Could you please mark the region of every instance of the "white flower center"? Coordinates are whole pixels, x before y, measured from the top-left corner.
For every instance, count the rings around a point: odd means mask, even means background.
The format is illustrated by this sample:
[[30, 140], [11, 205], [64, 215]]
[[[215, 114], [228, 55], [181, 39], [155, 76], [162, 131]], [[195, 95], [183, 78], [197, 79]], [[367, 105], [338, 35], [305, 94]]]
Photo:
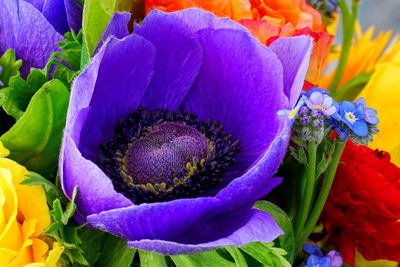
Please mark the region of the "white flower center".
[[356, 117], [353, 112], [346, 112], [345, 116], [346, 120], [350, 122], [351, 124], [355, 123], [358, 119]]

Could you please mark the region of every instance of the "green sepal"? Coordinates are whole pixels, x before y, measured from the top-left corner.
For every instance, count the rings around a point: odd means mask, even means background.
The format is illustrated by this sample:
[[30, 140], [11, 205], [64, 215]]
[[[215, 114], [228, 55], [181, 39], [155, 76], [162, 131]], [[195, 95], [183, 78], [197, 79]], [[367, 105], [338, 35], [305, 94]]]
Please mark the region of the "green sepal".
[[15, 51], [12, 49], [8, 49], [0, 58], [0, 66], [2, 67], [2, 71], [0, 73], [0, 81], [4, 84], [0, 87], [4, 87], [8, 86], [10, 78], [16, 75], [22, 65], [22, 60], [16, 60], [16, 58]]
[[10, 151], [9, 158], [14, 160], [25, 166], [28, 169], [41, 174], [46, 177], [50, 177], [55, 171], [57, 167], [58, 156], [61, 144], [61, 140], [65, 123], [69, 97], [69, 92], [62, 82], [57, 80], [53, 80], [43, 85], [33, 96], [26, 110], [11, 128], [4, 134], [0, 138], [3, 143]]
[[9, 87], [0, 90], [0, 105], [7, 114], [17, 119], [21, 117], [25, 111], [30, 101], [33, 96], [43, 85], [47, 80], [46, 76], [44, 74], [41, 70], [33, 68], [25, 81], [22, 77], [18, 71], [15, 76], [11, 77], [9, 81]]
[[[73, 31], [64, 34], [64, 41], [58, 43], [58, 45], [63, 52], [53, 52], [45, 66], [43, 70], [47, 78], [57, 79], [61, 81], [69, 88], [73, 80], [79, 73], [81, 69], [81, 61], [83, 45], [83, 35], [81, 31], [77, 36]], [[52, 77], [50, 77], [50, 74], [53, 70]], [[55, 69], [51, 68], [55, 65]]]

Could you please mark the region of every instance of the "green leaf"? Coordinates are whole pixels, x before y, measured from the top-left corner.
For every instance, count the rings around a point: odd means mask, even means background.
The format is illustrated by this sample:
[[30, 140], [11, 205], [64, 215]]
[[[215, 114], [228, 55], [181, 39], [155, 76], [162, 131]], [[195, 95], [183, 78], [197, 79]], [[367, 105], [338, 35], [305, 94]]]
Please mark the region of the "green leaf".
[[77, 194], [77, 190], [78, 188], [79, 187], [75, 186], [73, 191], [71, 201], [67, 203], [66, 209], [62, 216], [62, 223], [65, 225], [67, 225], [69, 220], [73, 215], [74, 214], [76, 209], [75, 200]]
[[12, 49], [8, 49], [0, 58], [0, 66], [2, 67], [2, 71], [0, 73], [0, 80], [3, 84], [3, 86], [8, 86], [10, 78], [16, 75], [22, 65], [22, 60], [16, 60], [16, 58], [15, 51]]
[[354, 77], [340, 88], [338, 91], [331, 95], [336, 101], [343, 101], [345, 100], [350, 101], [354, 101], [355, 99], [366, 85], [370, 79], [372, 75], [371, 73], [363, 73]]
[[119, 12], [124, 11], [130, 12], [136, 9], [140, 9], [143, 4], [142, 1], [132, 0], [104, 0], [100, 1], [96, 0], [85, 0], [83, 12], [82, 26], [83, 30], [86, 49], [89, 55], [92, 55], [98, 43], [106, 28], [114, 13], [117, 11]]
[[131, 248], [126, 246], [127, 240], [111, 235], [107, 235], [103, 241], [104, 246], [101, 253], [95, 266], [103, 267], [130, 267], [136, 252], [136, 249]]
[[98, 259], [102, 251], [103, 245], [104, 244], [103, 240], [107, 234], [107, 233], [96, 229], [84, 228], [86, 227], [79, 229], [78, 232], [79, 236], [82, 241], [82, 243], [80, 246], [84, 253], [86, 259], [89, 263], [90, 266], [94, 266]]
[[97, 44], [101, 37], [115, 10], [117, 0], [104, 0], [100, 1], [96, 0], [85, 0], [85, 3], [83, 11], [82, 27], [83, 29], [86, 47], [86, 48], [90, 55], [92, 55]]
[[[81, 58], [83, 47], [83, 35], [81, 31], [77, 36], [73, 31], [64, 34], [65, 41], [59, 42], [58, 45], [63, 52], [53, 52], [49, 59], [44, 68], [44, 72], [46, 77], [60, 80], [69, 88], [72, 81], [78, 74], [81, 68]], [[49, 75], [54, 66], [56, 67], [51, 77]]]
[[284, 232], [284, 234], [278, 237], [277, 241], [277, 245], [286, 251], [287, 255], [285, 257], [289, 262], [293, 263], [295, 256], [295, 245], [294, 247], [295, 242], [292, 224], [291, 220], [287, 214], [280, 208], [276, 205], [270, 202], [262, 200], [257, 202], [254, 206], [254, 208], [265, 211], [272, 215], [279, 226]]
[[84, 69], [86, 67], [90, 60], [90, 56], [86, 43], [85, 38], [83, 38], [81, 54], [80, 67], [80, 69]]
[[232, 247], [227, 247], [225, 248], [229, 253], [232, 257], [233, 258], [236, 265], [237, 266], [243, 267], [247, 267], [248, 265], [248, 264], [244, 256], [241, 251], [238, 247], [236, 247], [230, 246]]
[[168, 267], [167, 258], [168, 257], [157, 253], [147, 252], [149, 251], [138, 250], [140, 258], [140, 266], [144, 267], [147, 266], [167, 267]]
[[39, 89], [32, 98], [26, 111], [10, 130], [0, 137], [0, 141], [10, 150], [9, 158], [13, 159], [33, 171], [37, 172], [46, 177], [48, 177], [56, 171], [59, 151], [61, 144], [61, 140], [65, 123], [69, 97], [69, 92], [62, 82], [56, 80], [52, 80]]
[[272, 266], [291, 267], [291, 264], [283, 257], [286, 253], [285, 249], [277, 248], [273, 247], [274, 243], [265, 243], [255, 242], [257, 243], [252, 243], [239, 248], [244, 251], [261, 263], [267, 266]]
[[25, 111], [32, 97], [36, 92], [47, 80], [46, 76], [40, 70], [36, 69], [32, 69], [26, 81], [23, 79], [19, 73], [11, 78], [9, 83], [9, 87], [0, 90], [0, 104], [6, 113], [16, 119], [19, 119]]
[[177, 267], [203, 267], [207, 266], [212, 267], [218, 267], [222, 266], [227, 267], [233, 267], [237, 265], [233, 262], [228, 260], [219, 254], [216, 249], [211, 251], [187, 255], [181, 255], [171, 256], [172, 261], [176, 264]]

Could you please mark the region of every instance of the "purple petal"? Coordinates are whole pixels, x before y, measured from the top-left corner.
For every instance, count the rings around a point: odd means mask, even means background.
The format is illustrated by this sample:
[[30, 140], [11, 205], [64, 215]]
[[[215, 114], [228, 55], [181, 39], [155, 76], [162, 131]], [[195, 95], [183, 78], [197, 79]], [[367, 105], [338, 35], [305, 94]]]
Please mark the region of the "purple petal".
[[293, 108], [297, 102], [301, 92], [308, 67], [312, 48], [312, 38], [305, 36], [296, 36], [298, 37], [280, 38], [271, 44], [270, 47], [278, 56], [282, 63], [284, 71], [284, 88], [285, 94], [290, 98], [290, 107]]
[[327, 96], [323, 97], [322, 107], [326, 109], [327, 109], [332, 106], [333, 102], [333, 99], [331, 98], [332, 97]]
[[[131, 35], [122, 40], [111, 38], [107, 44], [103, 47], [104, 51], [98, 71], [96, 81], [90, 81], [95, 83], [92, 96], [89, 104], [90, 110], [87, 116], [87, 120], [82, 129], [82, 137], [79, 143], [79, 148], [84, 157], [95, 160], [99, 151], [99, 145], [110, 139], [113, 134], [113, 129], [117, 122], [136, 109], [152, 77], [153, 71], [155, 52], [154, 46], [148, 41], [137, 35]], [[88, 81], [84, 81], [75, 83], [72, 89], [81, 92], [89, 89], [86, 87], [76, 87], [81, 83], [85, 84]], [[74, 106], [76, 98], [70, 100], [70, 106]], [[93, 84], [89, 84], [89, 88], [93, 88]], [[81, 79], [79, 75], [76, 80]], [[83, 80], [87, 76], [82, 76]], [[77, 100], [78, 103], [83, 100]], [[84, 92], [81, 94], [89, 94]]]
[[115, 13], [112, 18], [98, 43], [95, 50], [94, 54], [97, 54], [98, 51], [110, 37], [114, 37], [118, 39], [121, 39], [129, 35], [128, 26], [129, 21], [132, 14], [125, 12], [121, 13]]
[[[182, 24], [183, 24], [194, 33], [203, 29], [215, 29], [213, 30], [222, 29], [231, 29], [241, 31], [246, 33], [251, 34], [245, 27], [235, 22], [228, 18], [218, 18], [213, 14], [197, 8], [190, 8], [180, 11], [170, 13], [171, 16], [178, 17]], [[157, 10], [153, 10], [152, 13], [164, 13], [164, 12]]]
[[27, 2], [21, 1], [0, 0], [0, 50], [0, 54], [10, 48], [14, 49], [18, 58], [24, 61], [20, 72], [25, 76], [28, 74], [31, 67], [43, 68], [52, 52], [59, 50], [57, 43], [63, 40], [62, 36], [58, 33], [42, 14], [33, 6]]
[[317, 105], [321, 106], [324, 100], [324, 95], [318, 92], [314, 92], [309, 98], [309, 99], [313, 106]]
[[22, 0], [29, 3], [35, 7], [35, 8], [41, 12], [42, 11], [45, 0]]
[[82, 18], [83, 8], [81, 4], [76, 0], [64, 0], [67, 17], [69, 28], [72, 29], [77, 33], [78, 33], [82, 26]]
[[283, 92], [283, 71], [280, 61], [271, 50], [252, 37], [242, 32], [227, 29], [215, 30], [208, 29], [197, 32], [204, 51], [204, 61], [199, 75], [193, 87], [185, 98], [181, 108], [196, 113], [201, 120], [210, 119], [221, 121], [224, 126], [225, 132], [232, 134], [240, 140], [243, 151], [236, 157], [234, 177], [240, 175], [254, 163], [262, 154], [273, 140], [277, 133], [279, 124], [276, 112], [281, 109], [288, 109], [288, 101]]
[[188, 28], [176, 17], [164, 12], [154, 11], [149, 14], [143, 22], [143, 25], [135, 25], [134, 32], [147, 40], [151, 41], [156, 48], [155, 72], [152, 80], [141, 102], [140, 106], [151, 109], [161, 109], [165, 108], [171, 110], [177, 109], [186, 95], [198, 75], [203, 60], [202, 53], [202, 48], [199, 42]]
[[335, 106], [331, 106], [331, 107], [324, 111], [324, 114], [328, 116], [330, 116], [337, 112], [337, 110]]
[[65, 135], [63, 143], [62, 156], [63, 164], [59, 167], [61, 167], [62, 184], [64, 193], [70, 198], [74, 187], [78, 185], [78, 193], [76, 203], [78, 207], [79, 213], [86, 215], [100, 212], [106, 210], [124, 207], [132, 205], [131, 201], [127, 199], [121, 194], [116, 192], [113, 187], [111, 180], [107, 177], [99, 167], [92, 162], [82, 157], [75, 144], [69, 135]]
[[46, 1], [45, 1], [43, 6], [42, 13], [46, 18], [53, 26], [59, 33], [63, 34], [69, 31], [69, 27], [67, 17], [64, 1], [65, 0], [48, 0]]
[[269, 178], [274, 175], [283, 159], [290, 138], [291, 124], [287, 117], [281, 117], [281, 124], [279, 134], [274, 141], [263, 154], [260, 160], [256, 162], [256, 164], [244, 174], [242, 176], [235, 179], [219, 192], [216, 197], [223, 201], [224, 209], [227, 210], [231, 210], [239, 207], [243, 207], [247, 204], [252, 204], [254, 201], [270, 192], [271, 190], [281, 182], [282, 178]]
[[[270, 242], [283, 233], [270, 214], [262, 211], [250, 209], [245, 209], [229, 214], [220, 215], [215, 217], [207, 223], [201, 223], [175, 239], [185, 240], [187, 242], [159, 240], [153, 240], [145, 239], [137, 241], [131, 241], [126, 244], [136, 248], [170, 255], [187, 254], [199, 252], [232, 245], [239, 246], [258, 241], [263, 242]], [[200, 239], [205, 241], [199, 243]]]
[[107, 210], [98, 214], [94, 214], [87, 217], [88, 221], [92, 226], [111, 233], [131, 240], [150, 239], [170, 239], [188, 230], [196, 223], [208, 220], [219, 212], [220, 202], [214, 198], [210, 197], [202, 197], [194, 199], [181, 199], [167, 202], [137, 205], [133, 205], [123, 209]]
[[309, 244], [304, 244], [302, 247], [304, 251], [311, 255], [313, 255], [317, 256], [322, 257], [323, 255], [321, 251], [318, 246], [316, 246]]

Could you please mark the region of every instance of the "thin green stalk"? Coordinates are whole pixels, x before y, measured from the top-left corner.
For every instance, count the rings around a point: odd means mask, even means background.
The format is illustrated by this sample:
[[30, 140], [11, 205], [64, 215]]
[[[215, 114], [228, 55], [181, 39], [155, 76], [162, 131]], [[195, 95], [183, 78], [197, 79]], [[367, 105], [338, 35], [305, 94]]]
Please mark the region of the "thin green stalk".
[[297, 243], [301, 246], [312, 231], [316, 224], [319, 218], [324, 206], [329, 194], [336, 172], [338, 166], [340, 161], [341, 156], [345, 146], [346, 142], [339, 141], [336, 145], [333, 155], [331, 163], [325, 175], [320, 193], [316, 202], [312, 210], [309, 218], [306, 223], [303, 231], [300, 236], [300, 239], [297, 240]]
[[317, 150], [317, 145], [316, 141], [310, 141], [308, 148], [308, 163], [306, 175], [305, 179], [305, 185], [302, 199], [300, 203], [301, 203], [298, 214], [296, 216], [295, 225], [294, 229], [296, 235], [301, 234], [302, 230], [309, 212], [313, 194], [315, 181], [316, 160]]
[[335, 93], [337, 90], [343, 75], [349, 54], [351, 46], [353, 39], [354, 29], [358, 14], [359, 0], [352, 0], [352, 10], [351, 14], [347, 5], [346, 0], [340, 0], [339, 5], [340, 9], [342, 13], [342, 48], [337, 69], [336, 70], [333, 80], [329, 88], [330, 93]]

